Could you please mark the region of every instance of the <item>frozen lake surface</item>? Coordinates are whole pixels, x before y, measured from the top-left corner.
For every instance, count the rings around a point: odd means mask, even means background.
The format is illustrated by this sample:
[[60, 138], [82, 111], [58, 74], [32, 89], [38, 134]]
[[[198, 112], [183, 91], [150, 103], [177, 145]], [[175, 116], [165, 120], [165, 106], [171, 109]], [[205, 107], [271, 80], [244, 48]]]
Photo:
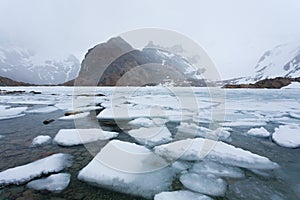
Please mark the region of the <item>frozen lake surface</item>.
[[[1, 87], [2, 90], [17, 91], [26, 91], [21, 94], [0, 95], [0, 199], [119, 199], [174, 199], [174, 195], [181, 199], [266, 199], [300, 199], [300, 106], [299, 89], [266, 90], [262, 89], [228, 89], [144, 87], [140, 88], [126, 87], [119, 88], [107, 87], [84, 87], [80, 88], [64, 87]], [[59, 167], [60, 161], [47, 162], [52, 155], [63, 155], [67, 157], [68, 163]], [[55, 120], [48, 124], [43, 124], [43, 120]], [[42, 92], [35, 95], [29, 91]]]

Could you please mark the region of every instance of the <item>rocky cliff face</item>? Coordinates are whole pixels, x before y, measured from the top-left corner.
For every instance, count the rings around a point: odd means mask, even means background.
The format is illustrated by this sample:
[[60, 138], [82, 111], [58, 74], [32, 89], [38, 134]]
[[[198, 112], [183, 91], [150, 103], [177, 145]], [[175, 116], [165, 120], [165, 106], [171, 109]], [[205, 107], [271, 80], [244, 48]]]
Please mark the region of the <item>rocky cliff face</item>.
[[[185, 86], [189, 85], [198, 86], [205, 86], [206, 82], [201, 77], [202, 71], [192, 66], [186, 59], [167, 51], [151, 47], [148, 46], [141, 50], [134, 49], [125, 41], [122, 38], [118, 37], [109, 40], [108, 42], [100, 44], [89, 50], [82, 63], [78, 78], [75, 81], [75, 85], [86, 85], [113, 86], [117, 85], [122, 86], [141, 86], [146, 85], [169, 84], [179, 86]], [[72, 81], [65, 84], [66, 85], [72, 85]]]

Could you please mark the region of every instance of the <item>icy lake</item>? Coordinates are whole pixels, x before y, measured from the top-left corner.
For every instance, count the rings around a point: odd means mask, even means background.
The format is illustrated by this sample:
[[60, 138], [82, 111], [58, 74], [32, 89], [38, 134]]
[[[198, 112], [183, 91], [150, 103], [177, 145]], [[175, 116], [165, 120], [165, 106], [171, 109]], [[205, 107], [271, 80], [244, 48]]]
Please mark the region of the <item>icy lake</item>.
[[77, 88], [67, 87], [1, 87], [0, 90], [15, 91], [25, 91], [17, 94], [0, 94], [0, 199], [154, 199], [158, 200], [173, 199], [262, 199], [287, 200], [300, 199], [300, 89], [267, 90], [263, 89], [234, 89], [218, 90], [203, 88], [166, 88], [159, 86], [138, 88], [88, 87]]

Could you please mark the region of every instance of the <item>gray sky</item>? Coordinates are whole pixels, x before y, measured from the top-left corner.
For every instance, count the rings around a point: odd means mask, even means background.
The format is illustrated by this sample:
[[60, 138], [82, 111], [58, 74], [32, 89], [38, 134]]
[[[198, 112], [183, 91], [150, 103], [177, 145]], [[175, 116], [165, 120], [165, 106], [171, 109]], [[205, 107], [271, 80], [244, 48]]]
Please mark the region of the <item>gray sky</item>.
[[300, 41], [300, 28], [299, 24], [300, 14], [300, 0], [195, 0], [109, 0], [105, 1], [97, 0], [0, 0], [0, 38], [6, 39], [27, 45], [32, 48], [50, 55], [62, 52], [68, 52], [83, 56], [87, 50], [97, 44], [123, 32], [144, 27], [154, 27], [175, 30], [189, 37], [205, 49], [216, 65], [223, 79], [248, 74], [255, 65], [260, 56], [266, 51], [281, 43]]

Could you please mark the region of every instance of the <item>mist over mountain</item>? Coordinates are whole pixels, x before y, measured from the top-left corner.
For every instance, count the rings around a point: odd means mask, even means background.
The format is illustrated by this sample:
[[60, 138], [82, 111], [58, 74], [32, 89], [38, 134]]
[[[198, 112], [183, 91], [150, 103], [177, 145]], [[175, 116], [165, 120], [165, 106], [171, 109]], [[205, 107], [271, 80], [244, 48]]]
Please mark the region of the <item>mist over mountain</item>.
[[75, 78], [77, 75], [80, 68], [80, 62], [74, 55], [70, 54], [62, 54], [58, 56], [47, 55], [43, 55], [42, 52], [37, 52], [25, 46], [10, 43], [2, 40], [0, 43], [0, 76], [6, 77], [14, 80], [34, 84], [57, 84], [62, 83]]

